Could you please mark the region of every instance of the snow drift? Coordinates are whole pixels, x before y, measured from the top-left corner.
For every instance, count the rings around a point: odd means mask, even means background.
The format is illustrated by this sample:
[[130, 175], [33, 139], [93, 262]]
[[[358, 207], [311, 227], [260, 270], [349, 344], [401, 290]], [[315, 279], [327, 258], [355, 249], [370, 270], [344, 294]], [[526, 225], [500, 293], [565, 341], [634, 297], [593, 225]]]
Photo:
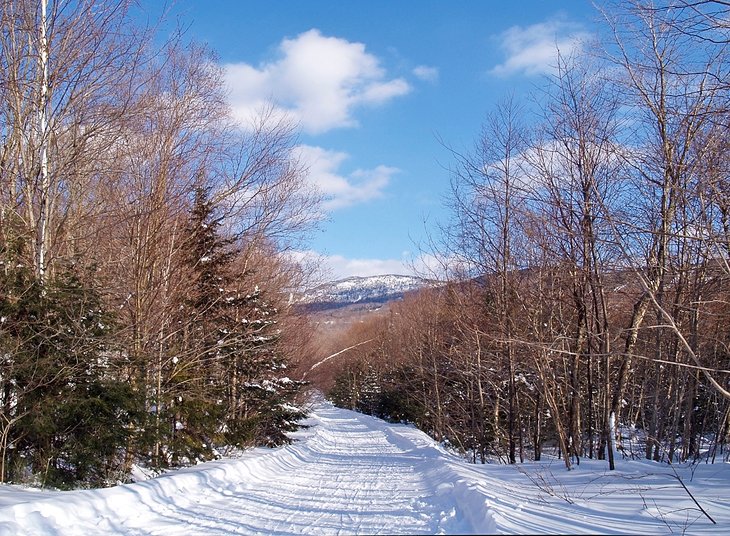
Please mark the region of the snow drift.
[[[730, 465], [726, 463], [679, 468], [677, 475], [667, 466], [646, 462], [622, 462], [620, 471], [608, 473], [603, 462], [584, 462], [575, 470], [567, 472], [559, 461], [518, 466], [470, 465], [444, 450], [423, 433], [410, 426], [389, 424], [376, 419], [321, 403], [314, 408], [306, 429], [296, 433], [294, 444], [276, 449], [254, 449], [241, 458], [211, 462], [138, 483], [100, 490], [65, 492], [38, 492], [7, 486], [0, 487], [0, 534], [38, 535], [103, 534], [162, 534], [166, 535], [221, 534], [532, 533], [714, 533], [730, 531]], [[717, 526], [699, 508], [675, 477], [679, 476]]]

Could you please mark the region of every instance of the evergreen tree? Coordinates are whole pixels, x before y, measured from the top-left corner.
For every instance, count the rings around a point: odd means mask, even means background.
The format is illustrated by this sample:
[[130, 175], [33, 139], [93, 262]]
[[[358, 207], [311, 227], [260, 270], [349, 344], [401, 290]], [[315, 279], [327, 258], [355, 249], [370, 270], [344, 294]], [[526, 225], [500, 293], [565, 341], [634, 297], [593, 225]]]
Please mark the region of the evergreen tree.
[[[198, 187], [186, 234], [188, 242], [187, 265], [191, 282], [189, 293], [181, 310], [179, 341], [174, 349], [179, 353], [173, 361], [166, 414], [170, 432], [171, 461], [177, 464], [192, 459], [208, 459], [216, 455], [214, 446], [222, 444], [244, 446], [264, 444], [275, 445], [287, 440], [285, 433], [297, 428], [296, 422], [304, 414], [290, 404], [301, 384], [282, 376], [287, 364], [278, 351], [277, 308], [264, 298], [264, 292], [256, 285], [248, 284], [256, 272], [234, 273], [234, 262], [239, 254], [233, 239], [223, 235], [219, 218], [206, 188]], [[248, 286], [254, 286], [248, 291], [243, 290]]]
[[123, 450], [143, 417], [141, 400], [118, 375], [115, 366], [117, 356], [112, 343], [114, 320], [104, 307], [98, 292], [79, 278], [72, 266], [65, 268], [64, 272], [43, 283], [7, 247], [3, 252], [2, 293], [0, 297], [0, 352], [2, 356], [2, 480], [24, 481], [35, 476], [42, 484], [63, 487], [107, 485], [123, 478], [126, 469]]
[[225, 413], [224, 397], [225, 385], [222, 350], [227, 343], [224, 313], [227, 295], [226, 289], [230, 283], [229, 266], [235, 254], [231, 241], [219, 236], [220, 219], [215, 218], [213, 205], [208, 198], [208, 190], [198, 187], [185, 232], [186, 245], [184, 275], [189, 278], [190, 286], [178, 313], [178, 331], [168, 350], [173, 357], [168, 361], [163, 392], [158, 395], [159, 412], [166, 427], [160, 431], [167, 455], [166, 462], [178, 465], [197, 460], [211, 459], [215, 454], [213, 446], [220, 438], [220, 425]]
[[279, 348], [280, 334], [277, 317], [279, 310], [265, 298], [265, 293], [255, 284], [253, 291], [244, 295], [237, 295], [236, 300], [237, 333], [238, 349], [231, 363], [233, 369], [229, 371], [230, 410], [227, 425], [229, 442], [239, 445], [261, 444], [273, 446], [289, 441], [285, 433], [297, 429], [297, 423], [305, 414], [293, 405], [292, 401], [303, 384], [286, 377], [287, 363]]

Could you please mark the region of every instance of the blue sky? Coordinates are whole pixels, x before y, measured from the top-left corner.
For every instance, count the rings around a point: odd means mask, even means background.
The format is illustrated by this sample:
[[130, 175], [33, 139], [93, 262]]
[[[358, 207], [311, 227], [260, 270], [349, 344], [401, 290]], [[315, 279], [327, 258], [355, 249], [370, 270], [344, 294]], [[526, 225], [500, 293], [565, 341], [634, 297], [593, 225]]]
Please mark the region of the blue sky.
[[495, 2], [480, 0], [298, 0], [252, 1], [242, 0], [177, 0], [172, 13], [187, 29], [187, 37], [210, 45], [225, 67], [232, 109], [242, 118], [269, 99], [301, 124], [299, 155], [310, 165], [310, 179], [325, 193], [328, 219], [302, 255], [320, 254], [334, 279], [349, 276], [410, 272], [410, 261], [421, 262], [418, 245], [447, 217], [443, 201], [449, 190], [449, 167], [453, 159], [440, 140], [458, 150], [468, 149], [479, 133], [481, 122], [497, 101], [512, 93], [521, 99], [541, 84], [541, 77], [549, 72], [557, 45], [563, 54], [580, 46], [580, 40], [593, 35], [598, 15], [588, 0]]

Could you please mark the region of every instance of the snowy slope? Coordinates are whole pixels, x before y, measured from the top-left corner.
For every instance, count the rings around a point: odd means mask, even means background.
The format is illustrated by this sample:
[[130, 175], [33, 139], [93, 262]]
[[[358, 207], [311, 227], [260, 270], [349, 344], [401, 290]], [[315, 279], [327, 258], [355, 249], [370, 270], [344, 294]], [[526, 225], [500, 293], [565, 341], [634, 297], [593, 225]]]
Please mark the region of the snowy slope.
[[367, 277], [352, 277], [321, 285], [304, 293], [300, 302], [307, 304], [316, 304], [320, 306], [326, 306], [345, 305], [359, 303], [382, 303], [392, 300], [402, 298], [405, 293], [434, 285], [434, 282], [424, 279], [411, 276], [395, 275], [383, 275]]
[[666, 466], [639, 462], [622, 462], [622, 470], [605, 475], [603, 462], [583, 463], [577, 470], [566, 472], [558, 461], [514, 467], [493, 465], [481, 466], [469, 465], [445, 452], [422, 432], [405, 425], [390, 425], [379, 420], [321, 403], [314, 408], [309, 429], [297, 433], [297, 443], [278, 449], [257, 449], [241, 459], [212, 462], [140, 483], [102, 490], [67, 492], [29, 492], [6, 486], [0, 488], [0, 534], [133, 534], [186, 535], [217, 534], [534, 533], [554, 533], [717, 534], [730, 532], [730, 464], [701, 465], [680, 470], [688, 488], [719, 525], [713, 525], [701, 512]]

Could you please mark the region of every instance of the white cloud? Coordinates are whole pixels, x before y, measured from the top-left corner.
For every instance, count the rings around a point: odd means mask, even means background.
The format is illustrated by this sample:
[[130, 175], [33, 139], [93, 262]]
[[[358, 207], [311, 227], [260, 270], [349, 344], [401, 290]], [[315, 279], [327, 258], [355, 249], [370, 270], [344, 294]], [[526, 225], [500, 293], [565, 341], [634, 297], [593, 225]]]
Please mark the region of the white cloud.
[[344, 161], [349, 157], [347, 153], [329, 150], [314, 146], [302, 145], [297, 147], [297, 155], [303, 165], [308, 168], [310, 181], [316, 186], [325, 199], [323, 205], [324, 210], [330, 211], [365, 202], [382, 197], [385, 189], [389, 184], [392, 176], [398, 172], [397, 168], [381, 165], [371, 169], [357, 169], [345, 176], [339, 170]]
[[270, 101], [301, 123], [303, 129], [313, 134], [325, 132], [334, 128], [356, 126], [357, 122], [353, 117], [354, 109], [361, 106], [376, 106], [410, 92], [411, 85], [402, 78], [388, 79], [377, 57], [367, 52], [364, 44], [350, 42], [344, 39], [324, 36], [315, 28], [292, 39], [283, 39], [278, 48], [280, 58], [256, 67], [243, 63], [225, 65], [227, 83], [230, 91], [230, 102], [237, 120], [245, 122]]
[[409, 275], [411, 272], [402, 260], [394, 259], [350, 259], [337, 255], [325, 257], [326, 263], [332, 272], [335, 279], [339, 279], [352, 276], [366, 277], [370, 276], [391, 274], [402, 275]]
[[511, 27], [498, 36], [500, 43], [499, 47], [504, 51], [507, 57], [505, 61], [491, 69], [489, 73], [503, 77], [519, 73], [529, 76], [553, 72], [556, 67], [558, 50], [564, 58], [580, 51], [587, 40], [592, 36], [579, 25], [562, 19], [552, 19], [548, 21], [524, 27], [517, 25]]
[[439, 77], [439, 71], [437, 68], [423, 65], [414, 68], [413, 71], [414, 76], [424, 81], [431, 82], [436, 82]]
[[311, 250], [290, 253], [291, 258], [297, 262], [302, 262], [318, 266], [322, 273], [318, 276], [323, 280], [337, 280], [355, 276], [363, 277], [392, 274], [399, 275], [415, 275], [405, 259], [375, 259], [347, 258], [341, 255], [324, 255]]
[[348, 258], [341, 255], [324, 255], [314, 250], [289, 252], [290, 258], [294, 261], [318, 267], [318, 279], [322, 281], [332, 281], [356, 276], [363, 277], [382, 275], [410, 275], [428, 278], [443, 278], [446, 272], [441, 261], [431, 254], [423, 254], [414, 258], [408, 251], [404, 251], [400, 259]]

